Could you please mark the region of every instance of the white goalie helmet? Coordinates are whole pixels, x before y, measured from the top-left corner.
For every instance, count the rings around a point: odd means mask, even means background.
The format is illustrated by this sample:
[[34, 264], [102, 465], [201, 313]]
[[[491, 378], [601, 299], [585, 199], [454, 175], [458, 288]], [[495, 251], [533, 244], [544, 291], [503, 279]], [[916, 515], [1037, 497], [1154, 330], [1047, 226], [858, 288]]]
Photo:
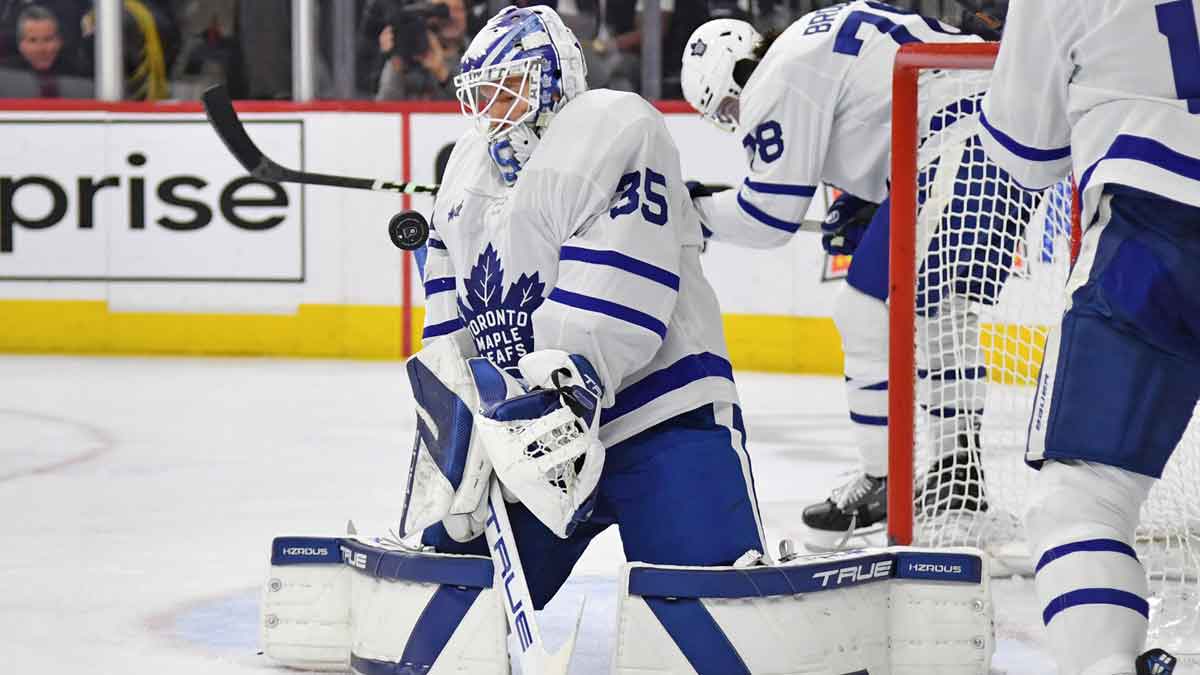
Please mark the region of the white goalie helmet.
[[503, 9], [489, 21], [472, 40], [461, 60], [461, 74], [455, 77], [456, 92], [463, 114], [475, 121], [480, 131], [492, 142], [505, 138], [522, 126], [530, 126], [536, 134], [546, 127], [555, 113], [571, 99], [586, 90], [586, 64], [578, 40], [553, 9], [541, 5], [522, 8], [511, 6]]
[[703, 116], [723, 130], [732, 132], [737, 127], [739, 99], [743, 86], [735, 77], [735, 68], [739, 61], [746, 59], [755, 60], [755, 51], [762, 41], [762, 36], [748, 22], [732, 19], [717, 19], [706, 22], [694, 31], [688, 41], [682, 57], [681, 86], [685, 99]]

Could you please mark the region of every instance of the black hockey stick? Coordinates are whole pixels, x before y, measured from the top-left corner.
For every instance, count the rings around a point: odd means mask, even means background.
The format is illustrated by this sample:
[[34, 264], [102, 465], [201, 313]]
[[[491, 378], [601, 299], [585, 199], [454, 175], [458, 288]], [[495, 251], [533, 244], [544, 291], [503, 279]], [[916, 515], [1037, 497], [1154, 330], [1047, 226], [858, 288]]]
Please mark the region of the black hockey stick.
[[438, 187], [434, 185], [397, 182], [391, 180], [358, 178], [299, 171], [282, 166], [263, 154], [247, 133], [233, 106], [232, 102], [224, 85], [216, 85], [203, 92], [202, 99], [208, 120], [226, 146], [238, 161], [252, 176], [261, 180], [391, 192], [401, 194], [436, 194]]

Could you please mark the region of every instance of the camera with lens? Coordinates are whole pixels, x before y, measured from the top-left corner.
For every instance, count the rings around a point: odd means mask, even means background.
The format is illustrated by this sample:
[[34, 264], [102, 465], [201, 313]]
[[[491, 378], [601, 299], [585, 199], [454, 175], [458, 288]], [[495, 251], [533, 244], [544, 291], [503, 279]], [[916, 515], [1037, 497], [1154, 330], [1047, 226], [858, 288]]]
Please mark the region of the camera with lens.
[[410, 4], [394, 3], [387, 15], [387, 23], [393, 28], [394, 48], [387, 56], [398, 56], [410, 63], [416, 62], [429, 48], [429, 31], [437, 28], [440, 22], [448, 20], [450, 15], [448, 6], [440, 3], [422, 2]]

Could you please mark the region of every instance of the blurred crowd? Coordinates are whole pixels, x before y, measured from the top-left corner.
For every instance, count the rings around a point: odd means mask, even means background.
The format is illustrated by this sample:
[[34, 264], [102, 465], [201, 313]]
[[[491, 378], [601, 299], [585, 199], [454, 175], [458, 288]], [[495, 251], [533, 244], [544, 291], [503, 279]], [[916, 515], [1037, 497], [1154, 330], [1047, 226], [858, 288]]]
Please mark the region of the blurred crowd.
[[[226, 83], [235, 99], [292, 99], [292, 0], [123, 0], [123, 49], [126, 99], [135, 100], [194, 99], [211, 84]], [[352, 98], [382, 100], [434, 100], [454, 98], [453, 78], [470, 38], [502, 3], [483, 0], [317, 0], [317, 98]], [[91, 98], [94, 94], [95, 49], [95, 0], [0, 0], [0, 98]], [[644, 0], [515, 0], [517, 5], [544, 4], [553, 5], [579, 38], [588, 61], [590, 86], [642, 92], [642, 20]], [[835, 0], [661, 0], [660, 90], [663, 98], [679, 98], [679, 62], [685, 41], [694, 29], [711, 18], [729, 17], [750, 20], [762, 30], [782, 29], [804, 13], [833, 4]], [[891, 3], [957, 23], [962, 14], [954, 0], [903, 0]], [[339, 45], [353, 44], [351, 57], [334, 58]]]

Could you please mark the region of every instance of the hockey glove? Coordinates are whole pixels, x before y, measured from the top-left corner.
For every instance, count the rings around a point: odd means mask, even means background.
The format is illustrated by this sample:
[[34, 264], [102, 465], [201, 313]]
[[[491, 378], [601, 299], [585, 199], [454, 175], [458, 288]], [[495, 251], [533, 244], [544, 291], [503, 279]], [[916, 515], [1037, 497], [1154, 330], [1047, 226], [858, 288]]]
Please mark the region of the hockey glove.
[[[700, 198], [710, 197], [720, 192], [732, 189], [732, 186], [721, 184], [708, 184], [692, 180], [685, 182], [690, 198], [694, 201]], [[701, 248], [701, 252], [706, 251], [709, 238], [713, 235], [712, 230], [707, 227], [702, 221], [700, 224], [703, 238], [703, 243]]]
[[600, 408], [604, 391], [594, 370], [586, 358], [557, 350], [540, 350], [521, 358], [518, 367], [531, 390], [522, 394], [513, 377], [485, 359], [472, 359], [470, 363], [480, 395], [482, 411], [476, 418], [476, 429], [503, 485], [557, 536], [565, 538], [590, 517], [605, 455], [598, 433]]
[[852, 255], [861, 241], [879, 205], [856, 197], [845, 192], [831, 204], [822, 226], [822, 245], [827, 253], [837, 255]]

